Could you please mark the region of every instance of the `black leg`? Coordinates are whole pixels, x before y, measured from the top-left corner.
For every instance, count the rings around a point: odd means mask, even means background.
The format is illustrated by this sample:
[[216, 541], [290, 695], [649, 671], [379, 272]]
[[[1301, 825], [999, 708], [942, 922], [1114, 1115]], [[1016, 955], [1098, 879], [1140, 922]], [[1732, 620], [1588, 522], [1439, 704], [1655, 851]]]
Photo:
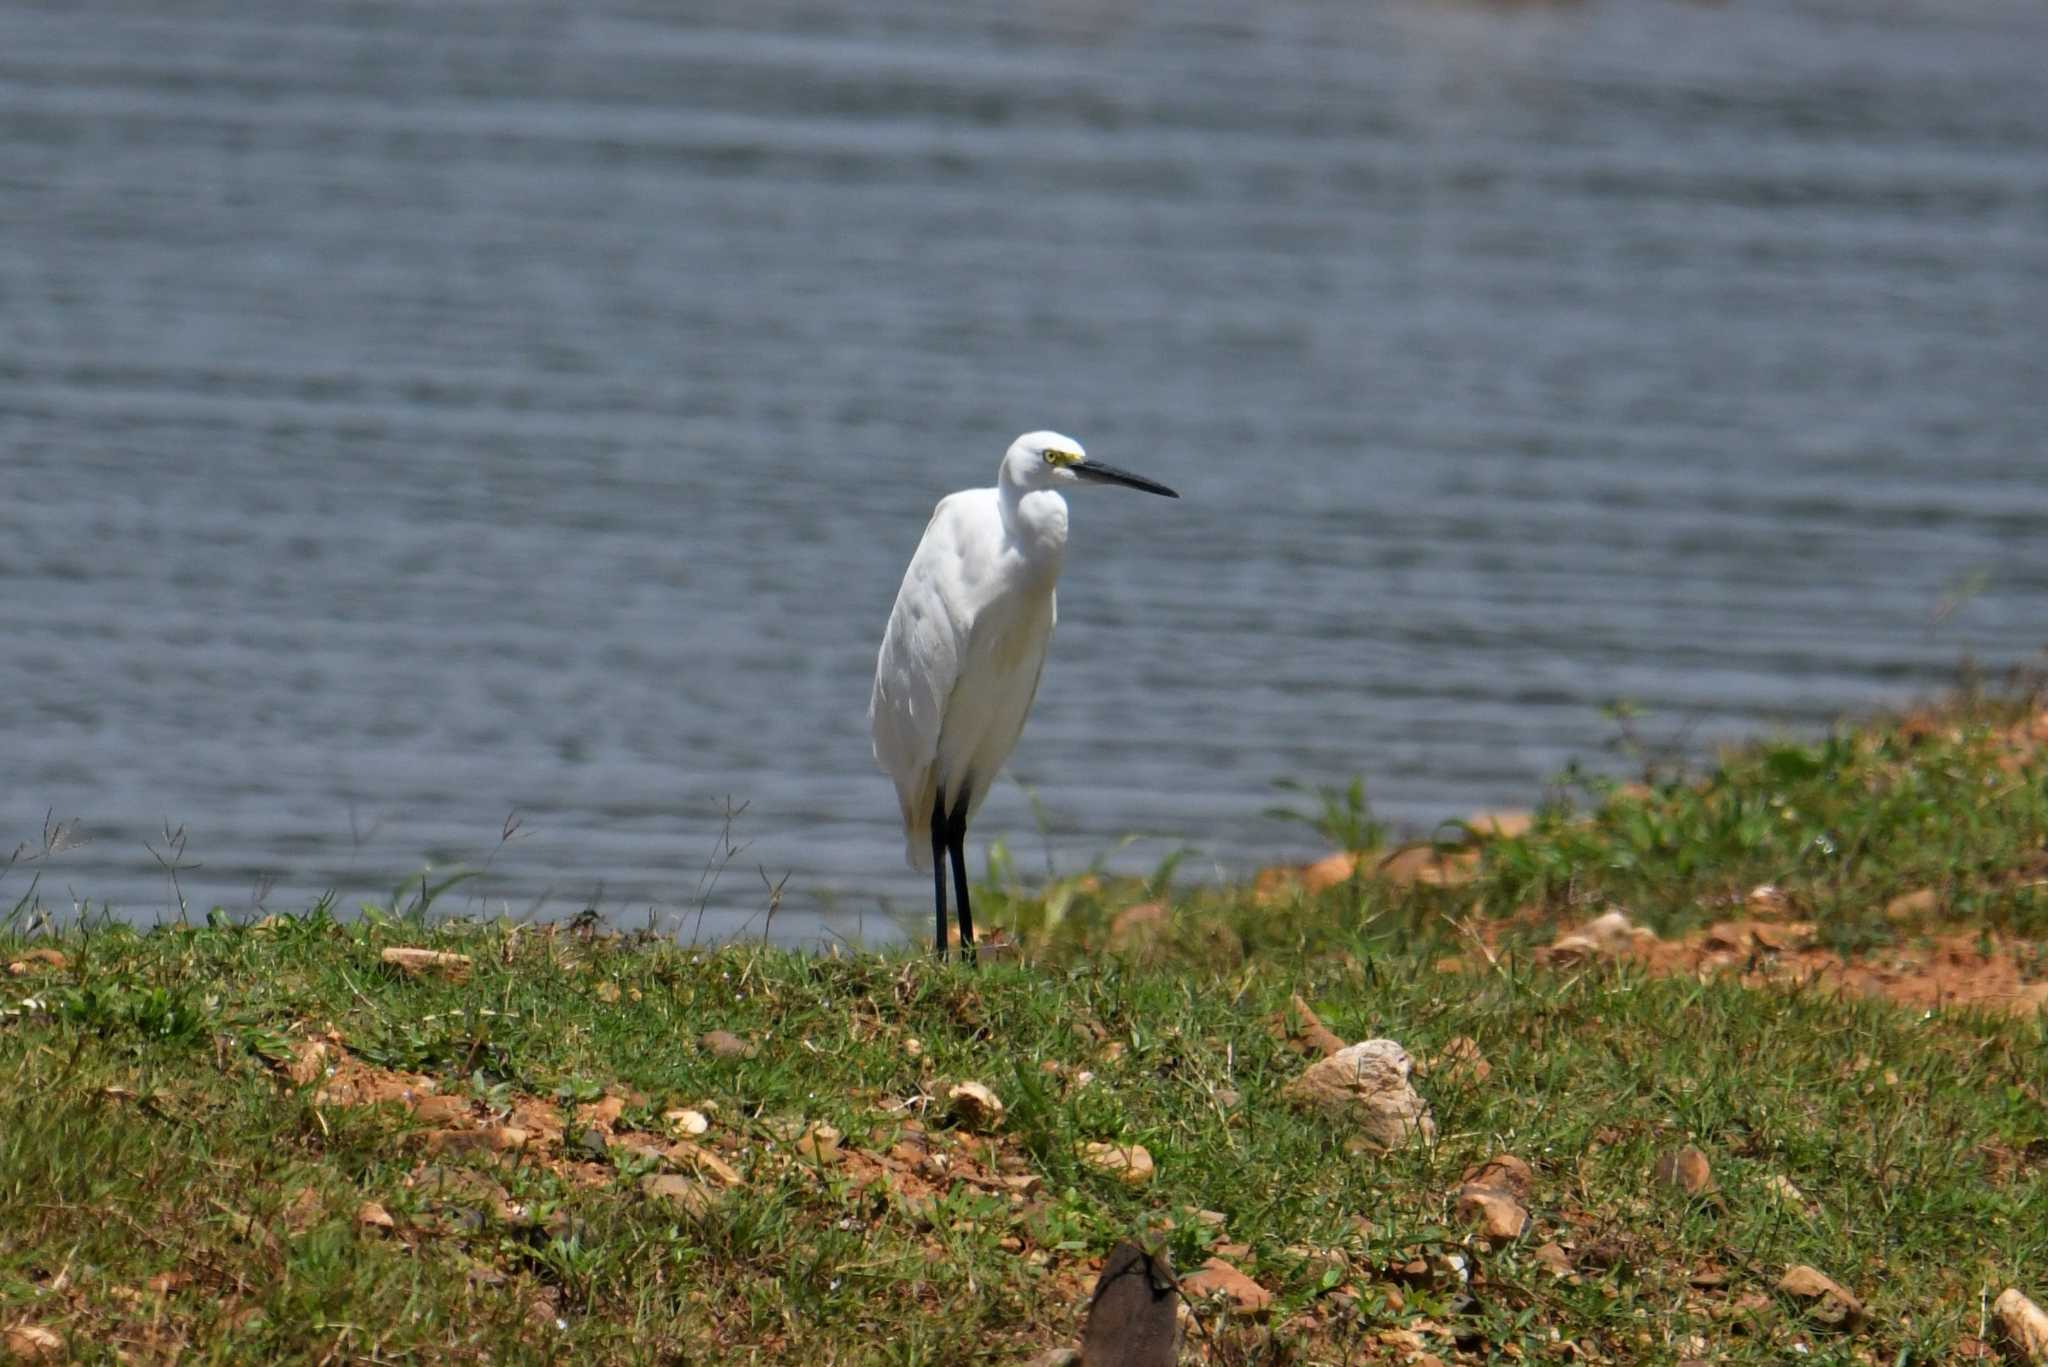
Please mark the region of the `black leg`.
[[953, 864], [955, 890], [963, 954], [970, 965], [977, 960], [969, 897], [964, 845], [967, 816], [967, 800], [964, 793], [954, 807], [947, 829], [947, 841]]
[[942, 961], [948, 954], [948, 925], [946, 892], [947, 827], [943, 793], [937, 795], [932, 815], [931, 832], [936, 910], [936, 935], [935, 952]]

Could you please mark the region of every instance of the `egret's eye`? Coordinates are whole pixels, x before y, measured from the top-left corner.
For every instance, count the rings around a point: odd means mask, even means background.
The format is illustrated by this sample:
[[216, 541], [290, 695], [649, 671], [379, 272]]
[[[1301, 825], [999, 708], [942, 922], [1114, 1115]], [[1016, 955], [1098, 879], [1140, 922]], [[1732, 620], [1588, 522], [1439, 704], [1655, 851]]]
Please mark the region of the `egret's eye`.
[[1053, 448], [1047, 448], [1044, 453], [1044, 458], [1048, 464], [1064, 467], [1078, 462], [1080, 458], [1077, 453]]

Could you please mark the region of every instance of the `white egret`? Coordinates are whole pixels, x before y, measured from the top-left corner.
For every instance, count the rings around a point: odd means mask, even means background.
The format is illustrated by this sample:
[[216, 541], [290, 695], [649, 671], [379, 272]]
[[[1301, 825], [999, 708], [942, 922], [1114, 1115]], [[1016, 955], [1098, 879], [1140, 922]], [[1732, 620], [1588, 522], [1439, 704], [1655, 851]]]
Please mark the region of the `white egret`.
[[965, 831], [1018, 738], [1038, 684], [1056, 614], [1055, 588], [1067, 540], [1068, 516], [1062, 489], [1084, 482], [1117, 484], [1168, 497], [1179, 497], [1171, 488], [1088, 458], [1080, 444], [1054, 431], [1035, 431], [1016, 438], [1000, 465], [997, 486], [959, 491], [940, 500], [906, 571], [879, 652], [869, 716], [877, 762], [895, 782], [911, 866], [933, 871], [939, 955], [947, 954], [946, 857], [950, 854], [963, 953], [972, 960], [974, 943], [964, 850]]

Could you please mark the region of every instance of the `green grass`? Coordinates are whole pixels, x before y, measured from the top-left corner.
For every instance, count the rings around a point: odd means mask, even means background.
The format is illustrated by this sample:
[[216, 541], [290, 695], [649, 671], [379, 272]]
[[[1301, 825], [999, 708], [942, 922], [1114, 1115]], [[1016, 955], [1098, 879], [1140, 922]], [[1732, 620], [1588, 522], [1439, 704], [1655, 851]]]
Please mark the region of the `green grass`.
[[[1488, 845], [1475, 881], [1457, 888], [1392, 889], [1363, 878], [1318, 896], [1259, 901], [1241, 889], [1172, 893], [1173, 926], [1141, 953], [1100, 951], [1114, 913], [1163, 889], [1138, 883], [1054, 888], [1061, 921], [1016, 959], [971, 970], [902, 955], [809, 957], [749, 946], [707, 953], [626, 937], [312, 913], [258, 925], [0, 935], [0, 1008], [0, 1328], [44, 1327], [78, 1360], [448, 1360], [1012, 1362], [1076, 1338], [1094, 1261], [1120, 1239], [1154, 1230], [1185, 1273], [1218, 1248], [1278, 1298], [1263, 1321], [1208, 1312], [1189, 1352], [1224, 1362], [1402, 1362], [1402, 1331], [1447, 1361], [1948, 1362], [1984, 1336], [1983, 1304], [2007, 1284], [2048, 1299], [2048, 1056], [2041, 1022], [1643, 975], [1629, 967], [1550, 973], [1514, 952], [1480, 971], [1438, 971], [1491, 913], [1528, 934], [1615, 901], [1668, 930], [1712, 919], [1761, 881], [1849, 942], [1910, 938], [1881, 909], [1900, 890], [1937, 888], [1947, 917], [1997, 933], [2038, 933], [2048, 776], [2036, 755], [2003, 765], [2010, 709], [1948, 713], [1932, 733], [1881, 727], [1734, 755], [1714, 776], [1547, 809], [1530, 837]], [[1491, 1073], [1438, 1067], [1423, 1079], [1438, 1138], [1388, 1155], [1349, 1152], [1342, 1123], [1290, 1109], [1278, 1093], [1305, 1065], [1268, 1024], [1297, 992], [1346, 1040], [1390, 1035], [1425, 1060], [1459, 1037], [1475, 1041]], [[426, 1152], [427, 1124], [400, 1105], [335, 1105], [286, 1075], [296, 1050], [328, 1031], [364, 1066], [421, 1073], [468, 1100], [476, 1124], [538, 1098], [570, 1119], [564, 1142], [510, 1155]], [[655, 1160], [633, 1153], [675, 1107], [706, 1108], [710, 1144], [743, 1179], [690, 1215], [641, 1194]], [[1505, 1151], [1535, 1168], [1529, 1232], [1490, 1250], [1452, 1218], [1453, 1192], [1467, 1167]], [[1869, 1318], [1852, 1334], [1815, 1326], [1771, 1288], [1790, 1263], [1815, 1265], [1862, 1296]], [[947, 1086], [969, 1077], [988, 1083], [1009, 1107], [989, 1152], [946, 1122]], [[919, 1116], [953, 1175], [884, 1182], [875, 1165]], [[1129, 1188], [1076, 1159], [1089, 1139], [1144, 1144], [1158, 1165], [1149, 1186]], [[390, 945], [429, 945], [474, 957], [467, 982], [406, 978], [378, 961]], [[1687, 1142], [1710, 1156], [1719, 1192], [1690, 1198], [1654, 1179], [1657, 1156]], [[989, 887], [987, 913], [1029, 929], [1046, 921], [1047, 893]], [[821, 1166], [789, 1138], [816, 1121], [838, 1128], [853, 1157]], [[585, 1146], [573, 1110], [612, 1094], [625, 1113]], [[721, 1058], [698, 1043], [716, 1028], [752, 1042], [752, 1058]], [[1557, 1242], [1575, 1270], [1560, 1280], [1534, 1254]], [[388, 1233], [357, 1225], [370, 1200], [393, 1217]], [[58, 949], [62, 966], [23, 960], [30, 947]], [[999, 1173], [1040, 1180], [1012, 1195]]]

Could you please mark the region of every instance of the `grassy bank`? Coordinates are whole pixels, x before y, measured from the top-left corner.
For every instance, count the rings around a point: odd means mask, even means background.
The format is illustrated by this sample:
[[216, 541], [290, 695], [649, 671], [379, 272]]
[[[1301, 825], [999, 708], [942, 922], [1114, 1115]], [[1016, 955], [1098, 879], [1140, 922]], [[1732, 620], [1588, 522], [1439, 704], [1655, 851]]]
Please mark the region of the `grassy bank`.
[[[2048, 900], [2048, 729], [2030, 703], [1970, 707], [1733, 756], [1714, 774], [1624, 790], [1583, 784], [1511, 839], [1446, 827], [1441, 849], [1376, 851], [1252, 888], [1177, 893], [1163, 882], [986, 888], [983, 914], [1013, 927], [1019, 947], [974, 971], [903, 956], [804, 957], [748, 946], [707, 953], [597, 933], [325, 914], [141, 932], [111, 926], [0, 942], [0, 1327], [14, 1353], [89, 1358], [1014, 1362], [1075, 1341], [1101, 1255], [1130, 1235], [1162, 1243], [1183, 1275], [1219, 1258], [1257, 1286], [1202, 1296], [1188, 1356], [1221, 1362], [1598, 1361], [1956, 1361], [1996, 1337], [1986, 1302], [2008, 1285], [2048, 1301], [2048, 1053], [2034, 1000]], [[1316, 1056], [1291, 1003], [1298, 996], [1342, 1040], [1393, 1037], [1420, 1063], [1435, 1134], [1378, 1153], [1345, 1117], [1290, 1106], [1282, 1091]], [[1526, 1229], [1490, 1240], [1459, 1213], [1463, 1175], [1500, 1153], [1527, 1164]], [[1625, 944], [1555, 947], [1559, 931], [1617, 907], [1641, 930]], [[1854, 1312], [1777, 1289], [1793, 1264], [1816, 1267], [1860, 1298]], [[1102, 1166], [1088, 1144], [1147, 1151], [1148, 1181]], [[1000, 1118], [948, 1095], [969, 1079], [1001, 1098]], [[397, 946], [465, 955], [467, 963], [387, 964]], [[1331, 832], [1370, 833], [1333, 803]]]

